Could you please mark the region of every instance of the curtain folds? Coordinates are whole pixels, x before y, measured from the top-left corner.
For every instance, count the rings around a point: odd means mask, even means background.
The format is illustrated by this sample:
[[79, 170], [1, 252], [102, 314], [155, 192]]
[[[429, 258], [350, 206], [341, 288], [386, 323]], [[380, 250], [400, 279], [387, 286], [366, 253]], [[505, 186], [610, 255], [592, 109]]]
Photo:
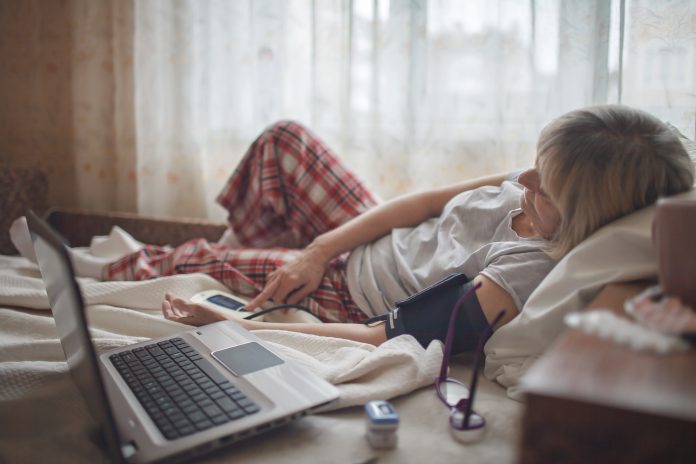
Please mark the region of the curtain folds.
[[[97, 2], [89, 0], [73, 0], [66, 4], [70, 11], [71, 52], [65, 59], [71, 66], [70, 91], [66, 93], [72, 99], [69, 113], [71, 132], [71, 151], [77, 199], [77, 206], [87, 209], [104, 210], [136, 211], [141, 177], [137, 165], [138, 158], [135, 144], [136, 134], [133, 53], [134, 41], [133, 4], [125, 1]], [[47, 13], [40, 2], [33, 8], [42, 13]], [[44, 20], [51, 21], [51, 15], [47, 14]]]
[[[78, 35], [109, 28], [111, 49], [100, 51], [99, 36], [83, 46], [111, 56], [107, 62], [76, 62], [76, 73], [84, 73], [74, 88], [81, 109], [102, 89], [92, 84], [100, 74], [109, 75], [115, 97], [103, 113], [78, 112], [80, 132], [76, 149], [94, 167], [113, 166], [117, 204], [147, 214], [224, 218], [213, 198], [251, 142], [264, 127], [279, 119], [296, 119], [312, 128], [383, 198], [483, 174], [528, 166], [533, 162], [537, 134], [546, 122], [565, 111], [594, 103], [621, 102], [649, 110], [693, 137], [696, 115], [696, 1], [618, 0], [466, 0], [138, 0], [111, 3], [109, 25], [99, 24], [89, 18], [92, 2], [79, 19]], [[93, 184], [80, 187], [86, 203], [100, 203]], [[112, 139], [95, 137], [93, 125], [113, 127]]]

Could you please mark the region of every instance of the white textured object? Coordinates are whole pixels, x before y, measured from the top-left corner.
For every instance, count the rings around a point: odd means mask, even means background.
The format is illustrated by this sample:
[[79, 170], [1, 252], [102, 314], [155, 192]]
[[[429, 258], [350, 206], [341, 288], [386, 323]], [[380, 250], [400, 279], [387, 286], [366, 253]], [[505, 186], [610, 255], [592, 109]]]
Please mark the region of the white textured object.
[[[272, 345], [281, 355], [303, 365], [341, 390], [341, 400], [330, 405], [332, 409], [361, 405], [374, 398], [392, 398], [431, 385], [438, 374], [442, 359], [442, 343], [433, 341], [426, 350], [411, 336], [396, 337], [378, 346], [341, 339], [274, 330], [258, 330], [255, 334]], [[133, 282], [121, 281], [101, 282], [89, 279], [80, 279], [80, 284], [87, 308], [93, 339], [99, 351], [158, 337], [170, 336], [192, 327], [163, 319], [160, 308], [163, 295], [168, 292], [183, 298], [188, 298], [204, 290], [226, 291], [222, 284], [205, 274], [185, 274]], [[52, 318], [45, 316], [49, 314], [49, 301], [37, 266], [25, 259], [0, 256], [0, 363], [19, 359], [64, 361]], [[31, 377], [34, 364], [26, 362], [13, 371], [0, 372], [0, 403], [5, 399], [5, 387], [16, 373]], [[21, 307], [35, 310], [29, 313], [4, 310], [5, 307]]]
[[637, 351], [650, 351], [662, 354], [687, 350], [688, 346], [686, 342], [678, 337], [654, 331], [626, 319], [620, 317], [610, 310], [595, 310], [591, 311], [569, 313], [564, 320], [567, 325], [606, 340], [609, 340]]
[[[462, 445], [449, 437], [448, 413], [431, 386], [438, 375], [442, 359], [441, 343], [435, 341], [426, 351], [410, 336], [397, 337], [379, 347], [325, 337], [295, 336], [291, 332], [259, 331], [259, 335], [285, 355], [304, 363], [338, 385], [346, 402], [335, 406], [361, 405], [371, 399], [401, 396], [394, 401], [403, 419], [399, 429], [399, 445], [391, 451], [373, 450], [365, 439], [365, 416], [362, 408], [354, 407], [310, 416], [264, 438], [254, 439], [198, 462], [209, 464], [231, 461], [242, 464], [283, 464], [341, 462], [352, 463], [373, 461], [378, 458], [380, 463], [421, 462], [432, 464], [462, 461]], [[89, 438], [95, 425], [81, 397], [70, 378], [37, 267], [24, 258], [0, 256], [0, 461], [10, 463], [48, 462], [62, 464], [105, 461], [103, 453]], [[223, 285], [208, 276], [188, 274], [138, 282], [98, 282], [82, 280], [89, 296], [87, 311], [99, 349], [124, 345], [156, 336], [170, 336], [185, 326], [162, 318], [159, 306], [164, 292], [169, 291], [186, 298], [205, 289], [226, 289]], [[485, 440], [466, 449], [467, 463], [514, 463], [523, 404], [506, 399], [504, 389], [480, 377], [475, 409], [484, 415], [488, 421]], [[468, 379], [471, 374], [464, 359], [454, 359], [450, 371], [451, 378]]]

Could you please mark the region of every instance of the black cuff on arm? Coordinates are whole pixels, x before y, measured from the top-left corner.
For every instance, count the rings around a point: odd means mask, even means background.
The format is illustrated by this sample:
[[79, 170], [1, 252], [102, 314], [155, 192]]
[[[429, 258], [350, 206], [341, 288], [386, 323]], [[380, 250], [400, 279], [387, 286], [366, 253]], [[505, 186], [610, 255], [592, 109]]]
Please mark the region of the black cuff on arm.
[[[390, 311], [388, 315], [366, 321], [366, 324], [386, 319], [385, 330], [388, 339], [404, 334], [411, 334], [424, 347], [428, 346], [432, 340], [445, 341], [449, 324], [450, 316], [458, 299], [462, 295], [474, 285], [464, 274], [454, 274], [404, 300], [397, 303], [396, 308]], [[452, 354], [473, 353], [476, 349], [480, 336], [488, 329], [489, 325], [474, 291], [463, 302], [457, 316]]]

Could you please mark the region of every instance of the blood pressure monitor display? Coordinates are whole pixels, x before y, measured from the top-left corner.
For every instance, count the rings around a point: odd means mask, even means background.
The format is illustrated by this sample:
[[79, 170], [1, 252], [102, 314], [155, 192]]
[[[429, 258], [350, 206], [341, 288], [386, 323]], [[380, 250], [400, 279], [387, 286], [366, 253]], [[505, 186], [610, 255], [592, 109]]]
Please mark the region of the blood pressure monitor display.
[[241, 302], [221, 294], [217, 294], [207, 298], [206, 300], [214, 304], [236, 311], [240, 311], [244, 307], [244, 303]]

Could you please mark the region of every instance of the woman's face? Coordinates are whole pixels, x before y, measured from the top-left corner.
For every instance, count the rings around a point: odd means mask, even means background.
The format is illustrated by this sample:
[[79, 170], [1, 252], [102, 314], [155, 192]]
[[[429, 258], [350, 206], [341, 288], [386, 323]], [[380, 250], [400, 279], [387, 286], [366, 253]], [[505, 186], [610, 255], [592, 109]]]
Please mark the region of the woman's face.
[[532, 168], [525, 171], [519, 175], [518, 182], [524, 187], [524, 191], [521, 201], [521, 209], [530, 220], [533, 227], [539, 235], [545, 238], [551, 238], [559, 226], [561, 217], [559, 212], [547, 194], [541, 187], [541, 178], [539, 172], [536, 168]]

